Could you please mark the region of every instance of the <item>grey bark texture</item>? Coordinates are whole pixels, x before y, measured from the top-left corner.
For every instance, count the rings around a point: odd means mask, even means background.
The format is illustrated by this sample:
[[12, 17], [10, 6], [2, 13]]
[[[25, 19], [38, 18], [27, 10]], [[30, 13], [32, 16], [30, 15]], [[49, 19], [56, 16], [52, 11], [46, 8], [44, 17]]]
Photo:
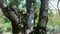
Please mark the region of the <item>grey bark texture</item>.
[[37, 33], [35, 34], [47, 34], [46, 31], [47, 24], [48, 20], [48, 0], [41, 0], [41, 6], [39, 16], [39, 21], [37, 25], [37, 30], [36, 31]]
[[31, 34], [29, 33], [33, 34], [34, 26], [34, 22], [35, 10], [36, 6], [35, 8], [36, 0], [26, 0], [26, 4], [27, 12], [27, 24], [25, 32], [25, 34]]
[[[22, 28], [21, 28], [19, 23], [20, 23], [19, 17], [20, 19], [20, 13], [18, 11], [20, 10], [18, 10], [16, 5], [14, 5], [14, 7], [13, 5], [9, 6], [7, 6], [7, 4], [5, 0], [0, 0], [0, 7], [2, 10], [2, 11], [7, 18], [11, 21], [12, 26], [12, 30], [13, 34], [19, 34], [19, 32], [20, 32]], [[11, 6], [12, 6], [13, 6], [12, 8]], [[14, 13], [13, 11], [14, 9]]]
[[[36, 10], [35, 12], [36, 8], [36, 0], [26, 0], [26, 4], [27, 14], [25, 14], [19, 13], [19, 9], [17, 7], [19, 6], [15, 4], [14, 5], [12, 1], [12, 4], [8, 5], [10, 6], [7, 5], [5, 0], [0, 0], [0, 7], [2, 10], [2, 11], [7, 18], [11, 21], [12, 25], [12, 30], [13, 34], [18, 34], [23, 30], [22, 34], [46, 34], [46, 30], [48, 18], [48, 0], [41, 0], [41, 6], [39, 16], [39, 20], [37, 26], [38, 27], [35, 27], [34, 26], [35, 21], [34, 23], [35, 17]], [[21, 20], [23, 22], [24, 28], [21, 27]], [[35, 28], [35, 31], [34, 33], [34, 29]], [[17, 0], [17, 1], [18, 1], [19, 0]]]

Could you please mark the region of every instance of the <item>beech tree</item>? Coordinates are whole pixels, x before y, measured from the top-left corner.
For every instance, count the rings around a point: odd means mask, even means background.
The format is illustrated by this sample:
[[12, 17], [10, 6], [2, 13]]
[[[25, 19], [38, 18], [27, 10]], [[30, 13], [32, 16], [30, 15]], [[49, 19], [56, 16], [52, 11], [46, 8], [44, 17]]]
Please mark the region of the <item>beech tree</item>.
[[[24, 14], [19, 10], [21, 9], [18, 9], [18, 6], [21, 4], [19, 2], [23, 1], [21, 0], [9, 0], [12, 1], [8, 4], [7, 5], [7, 0], [0, 0], [0, 7], [2, 10], [2, 11], [7, 18], [11, 21], [12, 26], [12, 30], [13, 34], [21, 34], [19, 33], [24, 34], [46, 34], [46, 30], [48, 18], [48, 0], [41, 0], [41, 7], [39, 13], [39, 20], [37, 26], [36, 28], [34, 24], [35, 23], [36, 13], [36, 0], [26, 0], [26, 6], [27, 12], [28, 13]], [[23, 21], [23, 27], [21, 26], [22, 24]]]

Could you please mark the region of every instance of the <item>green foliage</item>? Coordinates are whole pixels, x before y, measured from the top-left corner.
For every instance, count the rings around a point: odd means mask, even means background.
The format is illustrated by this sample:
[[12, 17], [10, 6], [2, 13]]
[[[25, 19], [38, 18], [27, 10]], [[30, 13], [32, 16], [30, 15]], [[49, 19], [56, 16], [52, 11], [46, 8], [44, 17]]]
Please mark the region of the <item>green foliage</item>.
[[48, 17], [52, 17], [52, 14], [50, 13], [48, 13]]
[[3, 31], [1, 32], [11, 31], [12, 29], [11, 23], [8, 18], [6, 18], [3, 14], [1, 10], [0, 11], [0, 32]]

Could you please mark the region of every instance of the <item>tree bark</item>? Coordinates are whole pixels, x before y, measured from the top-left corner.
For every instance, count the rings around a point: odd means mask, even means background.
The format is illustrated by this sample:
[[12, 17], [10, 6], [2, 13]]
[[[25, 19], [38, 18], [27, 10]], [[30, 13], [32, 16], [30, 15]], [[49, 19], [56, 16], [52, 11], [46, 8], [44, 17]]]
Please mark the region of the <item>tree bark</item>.
[[25, 34], [33, 34], [34, 26], [34, 18], [35, 14], [34, 16], [35, 12], [35, 8], [37, 8], [35, 6], [36, 0], [26, 0], [26, 4], [27, 12], [27, 25], [25, 30]]
[[48, 18], [48, 0], [41, 0], [41, 6], [39, 16], [40, 14], [39, 19], [37, 26], [36, 34], [47, 34], [46, 31], [47, 24]]
[[[12, 30], [13, 34], [17, 34], [21, 31], [18, 30], [21, 30], [19, 23], [20, 23], [18, 18], [15, 14], [14, 15], [12, 11], [8, 11], [8, 9], [3, 8], [2, 10], [5, 16], [11, 21], [12, 25]], [[5, 12], [6, 11], [8, 12]]]
[[[14, 14], [13, 10], [9, 7], [7, 5], [4, 0], [0, 0], [0, 7], [2, 9], [2, 11], [4, 14], [11, 22], [12, 23], [12, 32], [13, 32], [13, 34], [19, 34], [22, 28], [21, 28], [21, 26], [20, 26], [20, 20], [19, 20], [20, 17], [18, 19], [18, 16], [20, 16], [20, 15], [15, 15], [18, 14], [18, 13], [15, 12]], [[18, 12], [18, 9], [17, 9], [17, 12]], [[12, 5], [11, 5], [12, 6]], [[15, 14], [16, 13], [16, 14]]]

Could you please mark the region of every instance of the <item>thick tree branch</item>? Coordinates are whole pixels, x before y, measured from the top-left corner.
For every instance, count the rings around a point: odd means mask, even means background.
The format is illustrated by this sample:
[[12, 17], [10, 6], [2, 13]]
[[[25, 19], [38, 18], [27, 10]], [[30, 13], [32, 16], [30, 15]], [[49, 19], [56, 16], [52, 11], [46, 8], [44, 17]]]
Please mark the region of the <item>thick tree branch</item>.
[[[17, 7], [14, 6], [16, 5], [13, 5], [8, 6], [7, 5], [5, 0], [0, 0], [0, 7], [2, 10], [2, 11], [7, 18], [12, 22], [12, 28], [13, 34], [18, 34], [22, 28], [21, 29], [20, 23], [20, 19], [19, 19], [21, 15], [20, 14], [18, 11], [19, 11]], [[13, 7], [10, 7], [12, 6]], [[13, 13], [13, 11], [14, 11], [14, 12]]]
[[39, 19], [39, 21], [37, 25], [37, 31], [36, 29], [37, 33], [35, 34], [46, 34], [46, 30], [48, 18], [48, 0], [41, 0], [41, 5], [40, 12], [39, 16], [40, 14]]
[[36, 0], [26, 0], [26, 4], [27, 12], [27, 26], [25, 34], [30, 34], [34, 29], [34, 20], [35, 10], [35, 6]]

